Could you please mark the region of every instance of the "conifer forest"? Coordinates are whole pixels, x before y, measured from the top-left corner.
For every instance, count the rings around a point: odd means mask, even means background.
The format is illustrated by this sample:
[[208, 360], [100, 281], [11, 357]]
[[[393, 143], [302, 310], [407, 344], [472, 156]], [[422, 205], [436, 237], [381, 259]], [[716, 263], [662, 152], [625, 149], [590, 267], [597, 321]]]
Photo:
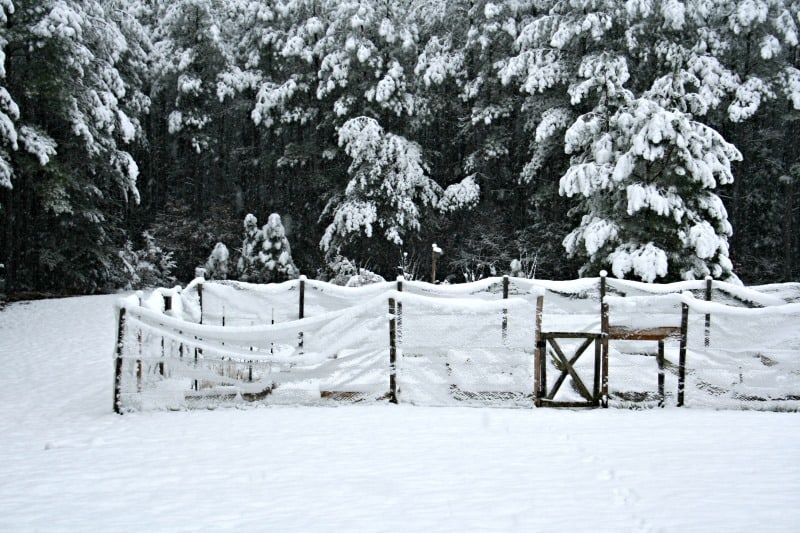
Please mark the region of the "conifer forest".
[[7, 291], [89, 293], [189, 280], [203, 264], [214, 276], [271, 283], [300, 275], [329, 280], [350, 272], [393, 278], [399, 274], [430, 280], [433, 250], [439, 249], [436, 279], [458, 282], [509, 273], [552, 280], [595, 275], [604, 268], [613, 276], [655, 282], [711, 277], [753, 284], [800, 280], [800, 0], [0, 0], [0, 277]]

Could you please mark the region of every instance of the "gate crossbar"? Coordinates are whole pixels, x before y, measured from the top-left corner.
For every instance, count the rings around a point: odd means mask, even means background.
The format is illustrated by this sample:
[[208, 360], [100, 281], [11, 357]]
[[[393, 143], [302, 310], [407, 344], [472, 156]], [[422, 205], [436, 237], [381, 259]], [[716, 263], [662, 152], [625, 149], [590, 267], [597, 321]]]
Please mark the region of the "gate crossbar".
[[[537, 406], [570, 407], [585, 407], [598, 406], [600, 402], [600, 390], [601, 358], [602, 352], [601, 345], [602, 333], [570, 332], [541, 332], [535, 355], [535, 365], [540, 376], [539, 386], [535, 391], [535, 402]], [[592, 389], [591, 393], [573, 366], [592, 344], [595, 344]], [[552, 389], [548, 392], [546, 372], [547, 364], [547, 349], [548, 343], [562, 367], [559, 376], [554, 383]], [[584, 401], [555, 401], [555, 396], [568, 376], [572, 378], [573, 382]], [[557, 339], [584, 339], [571, 358], [567, 358]]]

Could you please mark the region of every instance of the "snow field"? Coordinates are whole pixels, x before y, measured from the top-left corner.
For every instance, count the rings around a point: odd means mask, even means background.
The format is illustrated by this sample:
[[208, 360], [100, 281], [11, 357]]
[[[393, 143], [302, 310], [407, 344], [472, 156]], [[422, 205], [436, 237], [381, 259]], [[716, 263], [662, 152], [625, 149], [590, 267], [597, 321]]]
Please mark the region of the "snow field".
[[797, 460], [800, 419], [796, 413], [679, 409], [574, 411], [542, 409], [438, 408], [377, 404], [318, 407], [268, 407], [113, 415], [111, 409], [114, 332], [113, 297], [88, 297], [10, 305], [0, 316], [0, 531], [340, 531], [527, 531], [538, 530], [587, 531], [796, 531], [800, 520], [800, 465]]

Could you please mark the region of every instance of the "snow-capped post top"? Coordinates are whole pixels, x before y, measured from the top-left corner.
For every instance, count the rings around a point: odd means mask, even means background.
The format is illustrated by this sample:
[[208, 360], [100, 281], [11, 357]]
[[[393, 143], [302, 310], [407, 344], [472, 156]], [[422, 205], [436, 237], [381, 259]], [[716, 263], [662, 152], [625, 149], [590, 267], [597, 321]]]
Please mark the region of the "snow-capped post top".
[[599, 274], [601, 278], [602, 277], [603, 278], [607, 277], [608, 273], [606, 270], [601, 270]]
[[432, 251], [433, 253], [438, 255], [442, 255], [443, 253], [442, 249], [435, 243], [433, 243], [432, 246]]

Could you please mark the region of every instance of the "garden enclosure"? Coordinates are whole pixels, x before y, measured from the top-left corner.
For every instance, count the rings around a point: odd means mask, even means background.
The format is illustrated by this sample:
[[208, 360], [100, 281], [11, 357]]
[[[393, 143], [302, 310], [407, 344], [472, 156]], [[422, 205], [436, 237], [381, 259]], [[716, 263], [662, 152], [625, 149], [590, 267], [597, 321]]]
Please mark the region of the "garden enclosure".
[[162, 289], [121, 299], [118, 305], [119, 329], [116, 350], [114, 408], [117, 412], [248, 404], [322, 404], [340, 401], [389, 401], [422, 405], [585, 406], [679, 405], [730, 408], [798, 409], [800, 397], [800, 283], [749, 287], [708, 280], [657, 285], [600, 277], [570, 281], [550, 281], [503, 277], [459, 285], [439, 285], [401, 279], [351, 289], [304, 278], [270, 285], [196, 279], [184, 288]]

